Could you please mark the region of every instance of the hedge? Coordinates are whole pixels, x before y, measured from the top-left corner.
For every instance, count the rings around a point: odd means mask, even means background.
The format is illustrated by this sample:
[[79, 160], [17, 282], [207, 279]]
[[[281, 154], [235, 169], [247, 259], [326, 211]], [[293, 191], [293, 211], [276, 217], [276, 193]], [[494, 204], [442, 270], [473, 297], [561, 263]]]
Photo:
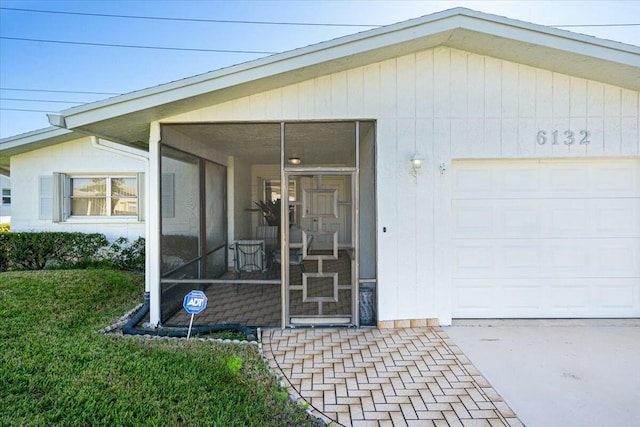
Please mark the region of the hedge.
[[99, 233], [88, 234], [76, 232], [9, 232], [0, 234], [0, 271], [15, 270], [38, 270], [54, 268], [84, 268], [97, 265], [103, 265], [125, 270], [144, 271], [144, 239], [140, 238], [130, 244], [126, 238], [121, 238], [110, 244], [104, 235]]

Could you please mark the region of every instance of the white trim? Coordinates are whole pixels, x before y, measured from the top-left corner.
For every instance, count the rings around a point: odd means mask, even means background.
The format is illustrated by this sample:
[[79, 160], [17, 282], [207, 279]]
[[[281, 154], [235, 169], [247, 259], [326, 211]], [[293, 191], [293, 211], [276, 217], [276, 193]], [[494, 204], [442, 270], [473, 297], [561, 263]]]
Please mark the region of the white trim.
[[120, 224], [140, 224], [145, 221], [139, 221], [136, 216], [121, 216], [117, 217], [99, 216], [92, 217], [90, 216], [82, 217], [84, 216], [72, 216], [68, 218], [63, 222], [73, 224], [114, 224], [112, 223]]
[[147, 199], [148, 215], [146, 223], [146, 243], [145, 286], [149, 293], [150, 299], [150, 324], [154, 326], [158, 326], [161, 318], [161, 307], [160, 300], [161, 296], [160, 265], [161, 256], [160, 249], [160, 209], [158, 201], [160, 196], [160, 190], [159, 186], [161, 174], [160, 165], [160, 127], [159, 123], [153, 122], [150, 127], [151, 133], [149, 141], [149, 167], [146, 181], [148, 186]]
[[[394, 56], [412, 50], [424, 49], [438, 45], [445, 45], [463, 49], [477, 47], [472, 37], [466, 37], [465, 33], [535, 45], [570, 54], [614, 64], [620, 68], [639, 68], [640, 47], [601, 39], [461, 8], [456, 8], [430, 15], [301, 48], [223, 69], [65, 110], [51, 124], [63, 123], [71, 129], [143, 110], [148, 111], [153, 108], [227, 88], [278, 76], [286, 76], [289, 82], [296, 77], [287, 74], [294, 70], [301, 70], [312, 73], [311, 67], [324, 64], [323, 73], [334, 72], [336, 67], [355, 66], [368, 54], [367, 62], [378, 61], [389, 55]], [[506, 46], [504, 54], [519, 55], [514, 50]], [[335, 61], [347, 57], [353, 59], [341, 65]], [[583, 71], [583, 64], [575, 64], [576, 72]], [[636, 79], [628, 85], [640, 85], [640, 79]], [[462, 37], [452, 37], [455, 31], [460, 31]], [[311, 77], [301, 72], [299, 77], [306, 79]]]
[[117, 154], [140, 160], [148, 161], [149, 157], [148, 152], [130, 147], [93, 136], [90, 137], [92, 146], [98, 149]]
[[[73, 199], [106, 199], [106, 204], [105, 208], [108, 215], [74, 215], [72, 211], [65, 215], [64, 222], [81, 223], [139, 223], [140, 212], [143, 207], [141, 203], [142, 198], [139, 192], [139, 174], [134, 172], [119, 172], [117, 173], [65, 173], [65, 177], [70, 181], [70, 187], [69, 194], [64, 196], [65, 200], [68, 197], [70, 206], [73, 206]], [[130, 179], [136, 179], [136, 193], [135, 197], [136, 201], [136, 215], [112, 215], [112, 198], [122, 198], [133, 199], [133, 196], [114, 196], [111, 194], [112, 186], [112, 180], [121, 178]], [[94, 179], [99, 178], [105, 179], [105, 196], [73, 196], [73, 181], [77, 179]]]
[[69, 135], [74, 132], [70, 130], [51, 126], [46, 128], [36, 130], [10, 137], [4, 138], [0, 141], [0, 150], [7, 150], [27, 144], [38, 142], [46, 139]]

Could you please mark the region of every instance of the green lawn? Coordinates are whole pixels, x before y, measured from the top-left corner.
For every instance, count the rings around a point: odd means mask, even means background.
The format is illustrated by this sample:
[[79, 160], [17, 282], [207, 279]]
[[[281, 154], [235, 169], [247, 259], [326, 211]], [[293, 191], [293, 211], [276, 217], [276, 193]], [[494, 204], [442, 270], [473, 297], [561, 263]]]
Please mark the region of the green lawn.
[[11, 272], [0, 274], [0, 425], [130, 426], [135, 425], [169, 426], [192, 425], [221, 426], [316, 426], [318, 422], [299, 408], [281, 391], [261, 360], [255, 346], [179, 340], [145, 340], [137, 337], [119, 338], [95, 332], [135, 306], [142, 299], [143, 281], [141, 277], [123, 272], [96, 270]]

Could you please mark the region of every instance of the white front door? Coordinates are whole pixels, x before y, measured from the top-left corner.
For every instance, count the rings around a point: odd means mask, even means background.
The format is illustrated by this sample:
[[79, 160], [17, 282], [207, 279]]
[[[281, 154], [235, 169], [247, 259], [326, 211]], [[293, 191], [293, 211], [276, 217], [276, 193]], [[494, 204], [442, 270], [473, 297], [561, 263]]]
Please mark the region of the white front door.
[[290, 209], [295, 209], [299, 227], [287, 227], [289, 247], [289, 266], [285, 280], [287, 300], [286, 322], [288, 326], [299, 325], [319, 325], [323, 324], [348, 325], [355, 324], [354, 309], [357, 278], [355, 265], [357, 251], [354, 233], [355, 212], [353, 197], [354, 178], [353, 173], [316, 172], [312, 174], [298, 172], [288, 174], [290, 180], [298, 180], [300, 196], [297, 201], [290, 201]]
[[[333, 247], [333, 233], [337, 235], [338, 244], [350, 245], [351, 237], [351, 218], [350, 213], [351, 205], [350, 176], [332, 176], [325, 176], [301, 177], [300, 184], [303, 201], [306, 205], [305, 211], [301, 215], [302, 229], [325, 232], [317, 235], [314, 243], [315, 249], [329, 249]], [[336, 215], [332, 214], [335, 209]]]

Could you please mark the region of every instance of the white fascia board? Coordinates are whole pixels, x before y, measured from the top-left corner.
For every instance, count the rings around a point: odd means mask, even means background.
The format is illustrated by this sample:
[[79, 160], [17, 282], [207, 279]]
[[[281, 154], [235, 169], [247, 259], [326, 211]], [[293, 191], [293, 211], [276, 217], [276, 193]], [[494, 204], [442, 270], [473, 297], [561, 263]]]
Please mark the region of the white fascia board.
[[[569, 41], [571, 40], [613, 50], [618, 50], [629, 53], [640, 54], [640, 46], [632, 45], [605, 39], [601, 39], [596, 37], [557, 28], [540, 25], [495, 15], [490, 15], [468, 9], [464, 9], [467, 13], [463, 14], [470, 18], [474, 18], [479, 22], [481, 21], [488, 25], [493, 25], [498, 24], [504, 27], [516, 30], [520, 29], [556, 37]], [[495, 32], [498, 26], [491, 28], [485, 28], [485, 32], [491, 34]], [[553, 48], [553, 46], [547, 43], [542, 44]], [[582, 53], [578, 49], [575, 53]]]
[[[640, 47], [633, 46], [592, 37], [461, 8], [457, 8], [297, 49], [200, 75], [65, 110], [61, 112], [67, 128], [71, 129], [142, 110], [148, 109], [253, 81], [353, 56], [365, 54], [392, 46], [428, 38], [460, 28], [554, 49], [565, 50], [577, 54], [636, 67], [640, 67]], [[463, 49], [465, 46], [451, 46]]]
[[488, 21], [484, 19], [462, 19], [466, 22], [459, 27], [508, 39], [564, 51], [630, 66], [640, 67], [640, 47], [611, 41], [558, 29], [517, 21], [520, 26], [514, 26], [513, 21], [503, 18], [507, 22]]
[[48, 142], [56, 143], [56, 138], [65, 137], [62, 139], [69, 139], [73, 131], [52, 126], [51, 127], [40, 129], [10, 137], [0, 140], [0, 152], [4, 153], [6, 151], [28, 146], [32, 144], [38, 144], [47, 145]]

